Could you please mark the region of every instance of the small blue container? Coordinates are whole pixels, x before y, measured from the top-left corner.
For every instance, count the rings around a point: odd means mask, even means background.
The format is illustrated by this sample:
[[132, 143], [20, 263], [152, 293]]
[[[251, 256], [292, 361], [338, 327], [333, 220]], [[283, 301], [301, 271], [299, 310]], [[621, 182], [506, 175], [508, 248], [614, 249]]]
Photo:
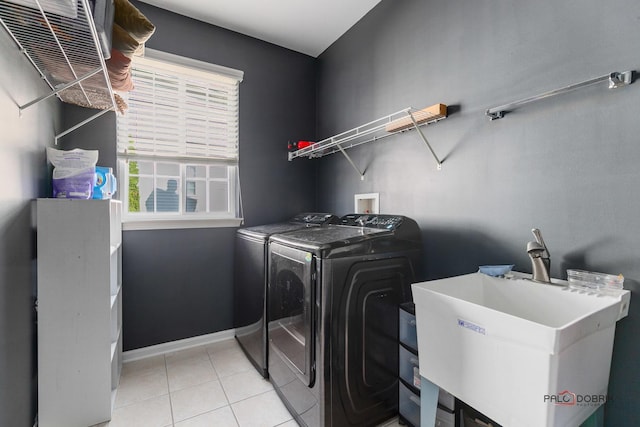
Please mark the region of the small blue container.
[[513, 264], [509, 265], [485, 265], [479, 267], [479, 272], [490, 276], [497, 277], [503, 276], [508, 273], [513, 269], [514, 265]]

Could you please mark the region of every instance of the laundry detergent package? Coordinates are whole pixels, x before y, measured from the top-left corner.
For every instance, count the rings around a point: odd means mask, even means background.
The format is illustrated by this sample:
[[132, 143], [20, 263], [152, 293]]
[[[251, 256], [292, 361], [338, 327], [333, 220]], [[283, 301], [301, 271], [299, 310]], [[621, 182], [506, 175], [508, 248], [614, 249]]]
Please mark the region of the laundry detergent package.
[[96, 165], [99, 153], [97, 150], [89, 150], [75, 149], [68, 151], [58, 150], [47, 146], [47, 159], [54, 166], [52, 178], [53, 196], [55, 198], [91, 199], [96, 179]]
[[93, 190], [92, 199], [111, 199], [116, 191], [117, 186], [117, 182], [115, 176], [113, 175], [112, 168], [106, 167], [96, 166], [95, 170], [96, 180]]

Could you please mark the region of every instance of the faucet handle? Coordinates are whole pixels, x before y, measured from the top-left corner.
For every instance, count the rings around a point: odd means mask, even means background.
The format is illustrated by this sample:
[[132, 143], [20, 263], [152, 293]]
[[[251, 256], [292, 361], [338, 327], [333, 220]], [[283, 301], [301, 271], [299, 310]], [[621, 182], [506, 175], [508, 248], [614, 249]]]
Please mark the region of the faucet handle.
[[536, 241], [532, 241], [527, 243], [527, 253], [531, 254], [534, 253], [538, 253], [535, 255], [539, 256], [542, 256], [545, 249], [543, 245]]
[[[541, 248], [544, 252], [541, 256], [544, 258], [549, 258], [550, 256], [549, 252], [545, 243], [542, 237], [540, 230], [537, 228], [533, 228], [531, 231], [535, 238], [537, 243], [539, 244]], [[528, 253], [529, 251], [529, 247], [528, 249]]]

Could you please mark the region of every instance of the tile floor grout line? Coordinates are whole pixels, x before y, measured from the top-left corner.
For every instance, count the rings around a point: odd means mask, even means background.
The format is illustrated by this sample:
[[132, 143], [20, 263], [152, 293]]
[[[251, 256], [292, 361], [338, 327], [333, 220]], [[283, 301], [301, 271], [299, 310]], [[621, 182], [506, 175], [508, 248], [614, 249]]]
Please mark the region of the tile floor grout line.
[[[211, 367], [215, 375], [215, 380], [219, 383], [227, 404], [220, 407], [212, 409], [202, 414], [197, 414], [184, 420], [180, 420], [178, 423], [188, 419], [195, 418], [204, 414], [226, 408], [225, 411], [230, 409], [237, 426], [241, 426], [240, 419], [234, 409], [233, 405], [239, 404], [247, 400], [261, 396], [274, 391], [273, 386], [269, 380], [262, 377], [259, 372], [254, 372], [253, 367], [233, 373], [224, 377], [229, 379], [235, 375], [249, 374], [252, 373], [271, 386], [268, 390], [264, 390], [233, 402], [231, 402], [229, 393], [223, 385], [223, 378], [220, 377], [214, 361], [217, 355], [226, 350], [231, 350], [231, 348], [224, 348], [217, 352], [212, 349], [208, 350], [206, 346], [203, 346]], [[166, 383], [166, 388], [167, 392], [160, 395], [151, 397], [130, 403], [122, 406], [123, 408], [156, 398], [163, 396], [168, 396], [169, 400], [171, 419], [171, 423], [168, 427], [175, 427], [176, 423], [174, 411], [174, 404], [169, 382], [169, 360], [165, 353], [162, 357], [162, 368]], [[273, 427], [279, 427], [291, 422], [295, 418], [290, 418], [282, 422], [273, 425]], [[199, 385], [199, 384], [181, 389], [182, 390]], [[133, 376], [136, 376], [134, 372]]]
[[[161, 398], [159, 397], [168, 396], [170, 400], [170, 392], [168, 382], [168, 375], [166, 365], [163, 361], [164, 366], [164, 370], [165, 376], [167, 380], [167, 393], [158, 394], [158, 395], [151, 396], [141, 399], [135, 399], [125, 404], [121, 404], [118, 406], [114, 407], [114, 410], [124, 408], [154, 399]], [[126, 376], [130, 378], [133, 374], [136, 380], [143, 376], [147, 375], [151, 375], [151, 373], [143, 374], [134, 374], [130, 372], [130, 373]], [[120, 389], [121, 385], [119, 382], [118, 389]], [[120, 380], [121, 381], [124, 375], [121, 375]], [[164, 355], [162, 355], [163, 359], [164, 361]], [[120, 390], [117, 391], [120, 392]]]
[[[222, 386], [221, 378], [219, 374], [217, 369], [216, 369], [214, 361], [213, 362], [211, 354], [206, 348], [205, 350], [206, 352], [209, 360], [216, 376], [216, 377], [221, 384]], [[226, 397], [226, 394], [225, 395]]]
[[[238, 426], [240, 426], [240, 422], [238, 418], [234, 409], [233, 405], [247, 400], [270, 392], [275, 391], [274, 388], [257, 393], [234, 402], [231, 402], [228, 396], [222, 381], [222, 377], [218, 376], [223, 392], [227, 398], [229, 408], [230, 408]], [[207, 351], [207, 353], [217, 375], [219, 375], [215, 367], [215, 364], [212, 359], [212, 354]], [[251, 369], [247, 369], [249, 370], [234, 373], [225, 377], [231, 377], [238, 374], [242, 374], [247, 372], [251, 372]], [[279, 424], [272, 427], [277, 427], [290, 421], [295, 419], [293, 417]], [[270, 381], [261, 376], [262, 379], [269, 382], [272, 385]], [[260, 373], [256, 371], [257, 374], [260, 375]]]
[[[207, 355], [207, 359], [209, 362], [214, 372], [216, 378], [210, 381], [206, 381], [202, 383], [194, 384], [185, 387], [174, 391], [175, 392], [179, 392], [190, 388], [195, 387], [215, 381], [220, 382], [220, 387], [224, 394], [224, 389], [221, 382], [217, 372], [212, 361], [209, 353], [203, 345], [204, 350]], [[200, 414], [196, 414], [183, 420], [180, 420], [178, 423], [185, 421], [189, 419], [198, 417], [207, 413], [212, 412], [230, 405], [228, 404], [211, 410]], [[170, 403], [172, 410], [172, 420], [174, 424], [173, 426], [175, 427], [175, 419], [173, 416], [173, 406], [171, 396], [171, 390], [169, 393]], [[168, 364], [165, 364], [167, 371], [167, 383], [168, 381]], [[225, 398], [228, 403], [229, 400], [225, 392]], [[196, 346], [192, 348], [197, 348]]]
[[217, 377], [220, 384], [220, 386], [223, 392], [228, 403], [227, 407], [228, 406], [235, 420], [237, 425], [240, 426], [240, 423], [232, 406], [222, 381], [222, 379], [219, 375], [214, 362], [212, 358], [211, 352], [210, 354], [208, 350], [206, 350], [211, 364]]
[[114, 408], [114, 410], [117, 409], [125, 408], [151, 400], [159, 398], [164, 396], [168, 396], [170, 399], [170, 393], [165, 393], [167, 394], [162, 394], [145, 398], [145, 399], [136, 400], [126, 404], [127, 405], [121, 405], [117, 407]]
[[[230, 407], [239, 426], [240, 426], [239, 420], [237, 418], [235, 412], [233, 408], [233, 405], [238, 403], [243, 402], [252, 398], [272, 392], [275, 392], [275, 389], [270, 389], [272, 390], [267, 390], [256, 394], [237, 401], [229, 404]], [[291, 414], [290, 413], [288, 414], [292, 417], [287, 420], [281, 423], [275, 425], [272, 427], [277, 427], [287, 423], [290, 421], [295, 420]]]
[[272, 389], [270, 390], [263, 391], [258, 393], [244, 398], [239, 400], [232, 403], [230, 402], [229, 406], [233, 405], [234, 404], [242, 402], [255, 397], [271, 392], [276, 390]]
[[163, 354], [163, 359], [164, 363], [167, 386], [169, 401], [171, 416], [172, 427], [175, 427], [175, 423], [172, 399], [171, 396], [171, 392], [169, 382], [168, 368], [167, 364], [166, 355]]

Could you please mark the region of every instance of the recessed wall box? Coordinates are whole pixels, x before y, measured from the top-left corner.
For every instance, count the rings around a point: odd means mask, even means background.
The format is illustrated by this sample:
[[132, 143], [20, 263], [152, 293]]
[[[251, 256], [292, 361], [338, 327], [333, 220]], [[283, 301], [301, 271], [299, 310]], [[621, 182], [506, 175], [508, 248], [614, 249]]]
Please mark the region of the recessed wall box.
[[354, 212], [364, 214], [380, 214], [379, 205], [379, 193], [367, 193], [365, 194], [358, 194], [354, 195]]

